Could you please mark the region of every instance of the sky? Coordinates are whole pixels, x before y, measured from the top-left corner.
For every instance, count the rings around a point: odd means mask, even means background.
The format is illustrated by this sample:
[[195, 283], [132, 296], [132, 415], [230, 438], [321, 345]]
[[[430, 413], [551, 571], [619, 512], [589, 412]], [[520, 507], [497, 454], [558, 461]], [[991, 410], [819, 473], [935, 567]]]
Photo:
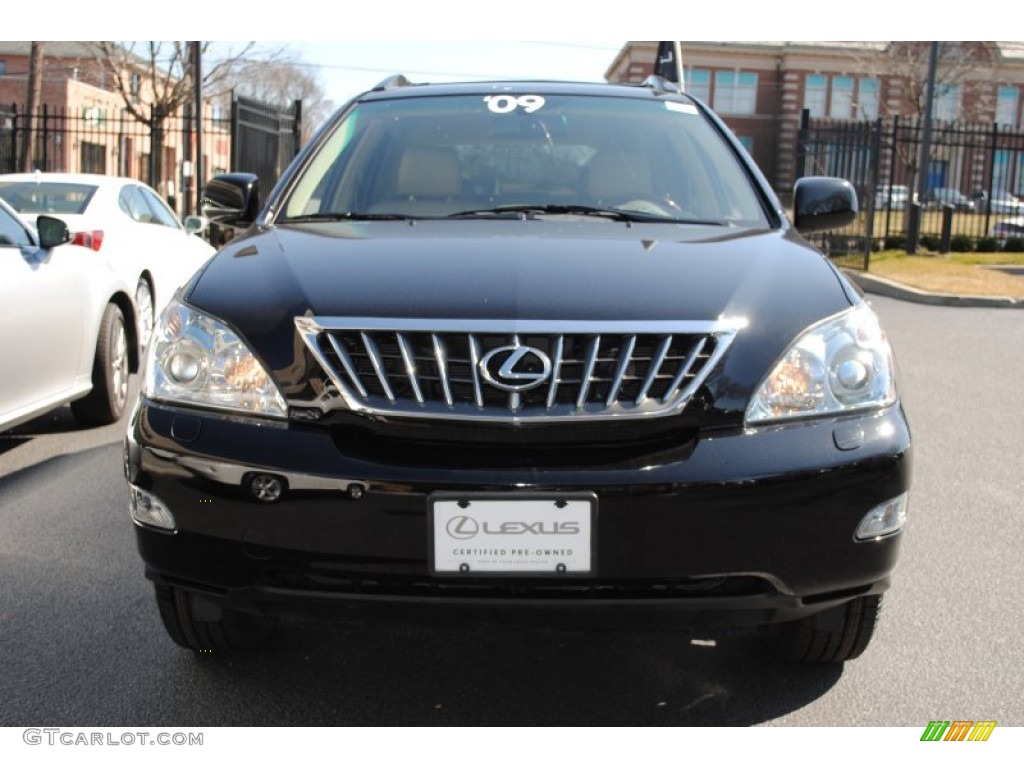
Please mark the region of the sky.
[[371, 88], [390, 75], [401, 74], [416, 82], [439, 82], [463, 80], [535, 78], [602, 82], [604, 73], [626, 40], [584, 41], [458, 41], [277, 41], [260, 44], [269, 47], [281, 45], [302, 58], [320, 78], [327, 98], [339, 106], [355, 95]]
[[638, 3], [591, 0], [509, 0], [500, 3], [477, 0], [304, 0], [300, 3], [276, 2], [258, 6], [249, 0], [218, 4], [205, 0], [176, 0], [157, 14], [158, 5], [139, 4], [138, 0], [104, 0], [102, 14], [80, 14], [80, 0], [48, 0], [45, 25], [38, 14], [7, 15], [2, 34], [6, 39], [97, 39], [136, 40], [144, 38], [203, 39], [216, 51], [256, 40], [267, 49], [283, 43], [319, 74], [327, 97], [337, 105], [398, 72], [417, 82], [432, 81], [532, 78], [602, 81], [605, 70], [627, 40], [657, 40], [666, 37], [695, 40], [766, 40], [987, 39], [997, 36], [995, 16], [957, 10], [956, 14], [919, 14], [908, 3], [898, 7], [889, 0], [859, 0], [854, 4], [823, 3], [818, 0], [786, 0], [770, 4], [759, 0], [732, 0], [728, 3], [690, 3], [685, 0], [644, 0]]

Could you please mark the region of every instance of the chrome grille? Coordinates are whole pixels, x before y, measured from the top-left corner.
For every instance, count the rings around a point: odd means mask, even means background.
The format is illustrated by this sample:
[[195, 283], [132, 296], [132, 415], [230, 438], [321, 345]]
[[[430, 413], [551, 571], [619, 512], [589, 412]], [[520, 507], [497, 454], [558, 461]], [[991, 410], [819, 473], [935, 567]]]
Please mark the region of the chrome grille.
[[[294, 321], [303, 339], [336, 386], [344, 407], [362, 413], [491, 421], [530, 421], [652, 417], [680, 412], [734, 338], [739, 325], [725, 322], [606, 322], [590, 323], [559, 321], [452, 321], [357, 318], [299, 317]], [[521, 391], [507, 391], [483, 375], [482, 362], [494, 350], [529, 348], [531, 357], [516, 371], [532, 384]], [[533, 386], [543, 375], [540, 362], [545, 356], [550, 363], [550, 374]]]

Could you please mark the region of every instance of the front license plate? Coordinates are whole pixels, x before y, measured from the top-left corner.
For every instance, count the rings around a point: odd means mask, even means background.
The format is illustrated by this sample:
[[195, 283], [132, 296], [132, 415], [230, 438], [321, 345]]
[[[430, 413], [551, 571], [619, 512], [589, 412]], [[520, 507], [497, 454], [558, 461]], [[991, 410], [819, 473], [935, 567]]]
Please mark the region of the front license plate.
[[557, 497], [483, 497], [469, 496], [434, 496], [429, 500], [432, 537], [432, 571], [437, 574], [465, 575], [482, 574], [587, 574], [592, 572], [593, 535], [596, 499], [593, 495]]

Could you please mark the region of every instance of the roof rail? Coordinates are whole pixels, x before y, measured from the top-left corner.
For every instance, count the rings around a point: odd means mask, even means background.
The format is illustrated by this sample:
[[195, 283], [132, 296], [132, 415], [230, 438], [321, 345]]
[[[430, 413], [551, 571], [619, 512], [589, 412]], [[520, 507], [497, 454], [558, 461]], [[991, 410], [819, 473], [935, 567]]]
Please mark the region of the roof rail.
[[678, 83], [666, 79], [661, 76], [652, 74], [645, 79], [641, 85], [647, 87], [657, 90], [680, 93], [684, 92]]
[[371, 90], [375, 91], [384, 90], [389, 88], [402, 87], [408, 86], [413, 84], [404, 75], [396, 74], [388, 77], [379, 83]]

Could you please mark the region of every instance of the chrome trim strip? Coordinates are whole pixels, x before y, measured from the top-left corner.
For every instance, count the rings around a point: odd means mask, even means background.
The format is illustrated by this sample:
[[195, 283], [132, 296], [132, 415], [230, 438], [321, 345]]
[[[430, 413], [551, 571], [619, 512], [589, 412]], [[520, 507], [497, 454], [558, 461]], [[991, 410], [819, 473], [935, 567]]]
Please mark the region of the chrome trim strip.
[[600, 334], [594, 336], [588, 356], [583, 374], [576, 406], [578, 410], [583, 410], [586, 404], [587, 398], [591, 383], [591, 379], [596, 363], [600, 347], [601, 338]]
[[639, 406], [647, 397], [648, 393], [656, 378], [657, 373], [659, 372], [674, 339], [674, 335], [666, 335], [662, 341], [660, 346], [651, 362], [648, 373], [634, 402], [634, 406]]
[[626, 346], [620, 352], [619, 361], [615, 375], [605, 403], [609, 407], [617, 401], [623, 378], [631, 360], [636, 344], [637, 336], [633, 334], [630, 338]]
[[706, 338], [701, 338], [694, 344], [670, 385], [661, 401], [663, 404], [667, 404], [679, 387], [686, 374], [688, 373], [699, 354], [703, 349], [706, 343]]
[[383, 362], [378, 349], [374, 341], [365, 332], [361, 332], [360, 336], [367, 351], [372, 365], [386, 397], [391, 403], [395, 403], [396, 399], [391, 389], [387, 380], [387, 373], [383, 366]]
[[367, 397], [368, 393], [363, 386], [352, 361], [347, 351], [331, 334], [327, 334], [330, 343], [338, 357], [350, 381], [362, 397]]
[[564, 345], [564, 335], [558, 335], [555, 344], [554, 356], [552, 360], [552, 365], [551, 382], [546, 403], [546, 407], [550, 410], [555, 404], [557, 397], [557, 392], [560, 382], [561, 367]]
[[444, 400], [449, 409], [453, 407], [453, 400], [450, 385], [447, 366], [447, 355], [442, 341], [436, 333], [432, 333], [431, 338], [433, 343], [435, 358], [437, 362], [439, 375], [443, 390]]
[[484, 404], [479, 372], [478, 367], [481, 357], [481, 352], [478, 337], [474, 334], [469, 334], [469, 345], [471, 369], [473, 378], [474, 398], [475, 405], [479, 408], [483, 408]]
[[420, 388], [416, 373], [416, 365], [414, 355], [404, 335], [400, 332], [396, 332], [396, 338], [402, 355], [406, 370], [416, 401], [422, 405], [426, 403]]
[[338, 317], [296, 317], [296, 322], [311, 326], [319, 331], [349, 330], [354, 331], [413, 331], [443, 333], [486, 334], [506, 333], [563, 335], [586, 334], [630, 335], [675, 333], [680, 334], [708, 334], [739, 330], [747, 325], [743, 319], [722, 319], [703, 321], [644, 320], [640, 321], [620, 320], [575, 321], [569, 320], [477, 319], [460, 320], [421, 318]]

